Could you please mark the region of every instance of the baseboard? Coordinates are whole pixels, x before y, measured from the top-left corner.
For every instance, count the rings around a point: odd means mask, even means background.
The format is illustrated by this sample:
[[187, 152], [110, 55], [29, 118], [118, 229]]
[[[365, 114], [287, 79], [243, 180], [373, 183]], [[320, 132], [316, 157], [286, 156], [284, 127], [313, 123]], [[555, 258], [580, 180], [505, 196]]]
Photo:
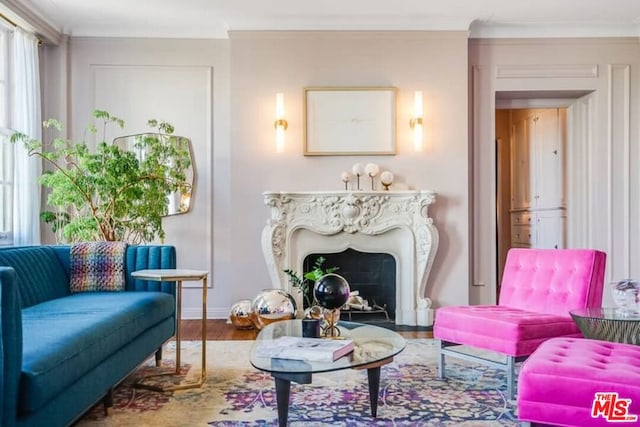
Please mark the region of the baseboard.
[[[207, 319], [227, 319], [229, 314], [229, 307], [207, 307]], [[182, 320], [193, 320], [202, 318], [202, 310], [199, 308], [182, 308]]]

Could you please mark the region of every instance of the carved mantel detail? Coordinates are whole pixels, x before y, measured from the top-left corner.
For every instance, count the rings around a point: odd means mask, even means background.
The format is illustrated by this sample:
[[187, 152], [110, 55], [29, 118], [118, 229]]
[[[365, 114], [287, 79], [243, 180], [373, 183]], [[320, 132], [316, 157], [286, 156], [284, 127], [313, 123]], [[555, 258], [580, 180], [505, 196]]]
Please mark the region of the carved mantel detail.
[[[282, 270], [289, 268], [300, 272], [304, 257], [318, 249], [306, 240], [306, 246], [302, 247], [294, 241], [298, 230], [307, 230], [318, 236], [318, 243], [326, 247], [328, 237], [335, 237], [335, 252], [343, 251], [347, 245], [363, 251], [391, 253], [396, 258], [397, 280], [396, 323], [412, 325], [430, 323], [424, 310], [429, 308], [430, 302], [425, 294], [426, 284], [438, 244], [438, 234], [428, 213], [428, 206], [435, 202], [435, 193], [431, 191], [375, 191], [371, 192], [334, 191], [330, 192], [264, 192], [264, 202], [272, 210], [262, 235], [262, 247], [273, 286], [292, 292]], [[401, 234], [389, 232], [396, 229], [404, 230]]]

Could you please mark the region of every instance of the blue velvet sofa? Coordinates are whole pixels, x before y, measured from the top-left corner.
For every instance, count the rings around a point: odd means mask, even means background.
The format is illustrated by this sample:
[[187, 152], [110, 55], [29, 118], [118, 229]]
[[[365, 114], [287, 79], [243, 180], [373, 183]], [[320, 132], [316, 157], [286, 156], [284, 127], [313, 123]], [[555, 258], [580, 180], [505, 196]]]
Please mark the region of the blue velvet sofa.
[[131, 272], [148, 268], [176, 268], [175, 247], [161, 245], [157, 246], [127, 246], [125, 258], [126, 291], [122, 292], [99, 292], [69, 293], [70, 246], [32, 246], [0, 248], [0, 425], [7, 427], [18, 426], [66, 426], [72, 423], [94, 404], [103, 399], [107, 407], [110, 403], [112, 389], [140, 364], [155, 352], [158, 359], [164, 342], [173, 336], [176, 328], [175, 287], [172, 283], [143, 281], [132, 278]]

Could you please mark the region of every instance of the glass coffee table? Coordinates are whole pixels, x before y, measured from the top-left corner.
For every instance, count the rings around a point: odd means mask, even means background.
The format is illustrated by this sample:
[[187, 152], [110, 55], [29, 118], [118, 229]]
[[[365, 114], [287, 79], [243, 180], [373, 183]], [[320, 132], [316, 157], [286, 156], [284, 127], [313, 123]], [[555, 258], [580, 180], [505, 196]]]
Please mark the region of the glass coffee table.
[[581, 331], [585, 338], [597, 339], [607, 341], [640, 345], [640, 314], [633, 312], [622, 312], [616, 308], [586, 308], [570, 311], [571, 316]]
[[404, 349], [406, 344], [404, 338], [395, 332], [381, 327], [352, 322], [339, 322], [338, 326], [342, 337], [352, 340], [354, 344], [354, 352], [333, 362], [316, 362], [263, 357], [264, 352], [260, 350], [262, 346], [267, 346], [275, 339], [282, 336], [302, 337], [302, 323], [300, 319], [275, 322], [268, 325], [260, 332], [251, 350], [250, 361], [255, 368], [271, 374], [275, 381], [279, 426], [283, 427], [287, 425], [291, 381], [300, 384], [311, 384], [313, 374], [349, 369], [367, 369], [369, 392], [372, 417], [376, 418], [379, 390], [381, 366], [391, 363], [394, 357]]

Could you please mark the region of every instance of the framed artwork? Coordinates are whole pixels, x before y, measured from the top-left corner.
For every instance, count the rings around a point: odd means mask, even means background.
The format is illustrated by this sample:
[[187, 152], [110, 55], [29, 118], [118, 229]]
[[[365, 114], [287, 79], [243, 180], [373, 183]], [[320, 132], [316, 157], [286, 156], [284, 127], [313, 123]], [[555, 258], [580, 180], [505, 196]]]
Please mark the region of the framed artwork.
[[310, 156], [333, 155], [396, 155], [396, 87], [310, 87], [304, 89], [304, 155]]

